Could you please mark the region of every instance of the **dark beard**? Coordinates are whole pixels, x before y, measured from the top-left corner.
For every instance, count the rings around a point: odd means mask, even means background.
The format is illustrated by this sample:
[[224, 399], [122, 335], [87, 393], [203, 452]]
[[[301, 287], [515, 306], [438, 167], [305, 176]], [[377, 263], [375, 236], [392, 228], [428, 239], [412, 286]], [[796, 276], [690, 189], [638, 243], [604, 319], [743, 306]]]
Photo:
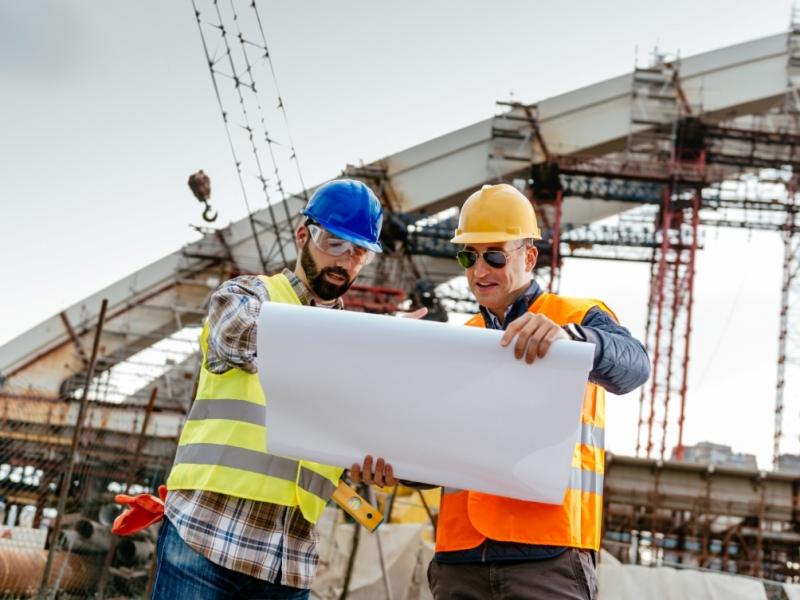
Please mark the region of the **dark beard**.
[[[353, 283], [347, 271], [341, 267], [336, 266], [332, 267], [325, 267], [321, 270], [319, 270], [308, 248], [310, 241], [301, 249], [301, 265], [313, 293], [322, 300], [328, 301], [336, 299], [344, 295]], [[335, 285], [324, 279], [325, 274], [331, 274], [338, 275], [344, 278], [345, 282], [339, 285]]]

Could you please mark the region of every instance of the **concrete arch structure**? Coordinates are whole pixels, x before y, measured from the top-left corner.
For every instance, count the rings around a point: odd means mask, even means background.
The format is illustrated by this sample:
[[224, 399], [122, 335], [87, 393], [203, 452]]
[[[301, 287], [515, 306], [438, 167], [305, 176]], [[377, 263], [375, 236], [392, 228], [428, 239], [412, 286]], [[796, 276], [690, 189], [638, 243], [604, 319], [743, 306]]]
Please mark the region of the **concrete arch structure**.
[[[689, 107], [711, 122], [725, 121], [745, 115], [764, 113], [782, 102], [787, 90], [788, 34], [780, 34], [681, 59], [679, 72], [681, 87]], [[493, 177], [486, 167], [492, 141], [491, 118], [389, 156], [382, 161], [403, 210], [409, 212], [425, 211], [431, 212], [458, 205], [469, 192]], [[539, 126], [551, 152], [563, 156], [600, 156], [624, 150], [631, 127], [633, 73], [624, 75], [537, 102]], [[507, 164], [504, 175], [515, 172], [514, 164]], [[582, 222], [581, 214], [577, 213], [571, 222]]]

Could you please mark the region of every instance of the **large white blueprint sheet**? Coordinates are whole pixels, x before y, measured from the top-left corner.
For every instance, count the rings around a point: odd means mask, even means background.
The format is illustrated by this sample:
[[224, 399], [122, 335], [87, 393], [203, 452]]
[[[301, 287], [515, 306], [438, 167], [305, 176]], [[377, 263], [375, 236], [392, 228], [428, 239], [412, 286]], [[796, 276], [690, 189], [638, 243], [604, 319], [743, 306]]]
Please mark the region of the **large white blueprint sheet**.
[[261, 309], [257, 334], [259, 375], [267, 400], [267, 448], [270, 453], [345, 467], [361, 462], [365, 455], [382, 456], [393, 465], [396, 477], [528, 500], [560, 504], [569, 479], [574, 445], [579, 438], [581, 405], [593, 357], [593, 345], [563, 340], [555, 342], [546, 356], [530, 365], [513, 357], [513, 345], [501, 348], [499, 331], [400, 318], [266, 302]]

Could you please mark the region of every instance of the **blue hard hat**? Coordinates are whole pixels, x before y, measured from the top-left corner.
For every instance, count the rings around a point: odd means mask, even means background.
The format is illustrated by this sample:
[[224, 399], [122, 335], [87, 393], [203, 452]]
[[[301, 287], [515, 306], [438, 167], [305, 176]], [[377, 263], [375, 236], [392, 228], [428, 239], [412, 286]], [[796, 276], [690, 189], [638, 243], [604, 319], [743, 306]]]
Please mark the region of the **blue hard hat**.
[[382, 253], [382, 247], [379, 241], [383, 214], [383, 209], [378, 199], [369, 187], [360, 181], [345, 179], [341, 179], [326, 183], [317, 189], [304, 209], [303, 214], [336, 236], [372, 251]]

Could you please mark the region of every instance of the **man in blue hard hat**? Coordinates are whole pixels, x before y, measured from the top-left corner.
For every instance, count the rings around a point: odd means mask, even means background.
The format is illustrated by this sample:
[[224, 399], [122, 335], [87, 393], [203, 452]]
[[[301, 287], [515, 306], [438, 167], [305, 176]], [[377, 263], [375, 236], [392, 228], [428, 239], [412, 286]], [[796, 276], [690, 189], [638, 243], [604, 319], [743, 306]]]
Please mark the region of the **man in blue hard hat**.
[[[203, 360], [197, 393], [180, 438], [173, 467], [168, 479], [164, 521], [159, 534], [153, 598], [307, 598], [318, 560], [315, 524], [342, 474], [341, 468], [267, 454], [264, 424], [265, 401], [256, 373], [256, 325], [263, 302], [283, 302], [341, 310], [342, 298], [360, 272], [382, 249], [379, 241], [383, 210], [374, 193], [361, 182], [343, 179], [330, 182], [317, 189], [303, 212], [305, 220], [294, 232], [299, 255], [294, 269], [271, 276], [241, 275], [222, 284], [210, 298], [209, 315], [201, 337]], [[351, 469], [351, 479], [379, 485], [395, 485], [391, 464], [369, 456]], [[205, 174], [195, 174], [195, 184], [200, 185]]]

